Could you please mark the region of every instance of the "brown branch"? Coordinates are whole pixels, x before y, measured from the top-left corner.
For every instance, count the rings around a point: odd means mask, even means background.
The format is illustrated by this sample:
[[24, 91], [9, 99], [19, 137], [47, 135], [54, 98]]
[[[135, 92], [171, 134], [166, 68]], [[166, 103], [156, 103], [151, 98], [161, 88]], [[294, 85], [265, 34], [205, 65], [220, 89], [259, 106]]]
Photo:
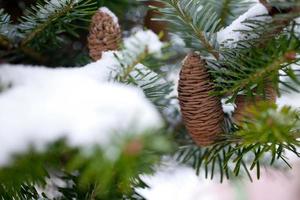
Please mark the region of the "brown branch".
[[273, 17], [276, 15], [281, 13], [282, 14], [295, 13], [299, 13], [300, 11], [300, 7], [298, 6], [293, 7], [291, 8], [279, 9], [275, 7], [270, 3], [266, 0], [259, 0], [260, 3], [265, 6], [265, 7], [268, 11], [269, 15]]
[[30, 42], [38, 35], [42, 32], [50, 25], [55, 22], [56, 19], [63, 16], [69, 12], [73, 9], [73, 5], [71, 4], [69, 4], [62, 10], [58, 12], [56, 12], [52, 15], [48, 17], [47, 21], [43, 22], [45, 23], [40, 24], [33, 30], [22, 40], [21, 45], [21, 46], [25, 46]]
[[260, 3], [265, 6], [271, 16], [273, 15], [271, 15], [273, 8], [273, 6], [266, 0], [259, 0]]
[[283, 63], [290, 61], [287, 55], [293, 52], [286, 52], [284, 55], [275, 60], [274, 61], [274, 62], [258, 71], [257, 71], [253, 74], [250, 75], [246, 78], [241, 81], [237, 81], [237, 83], [231, 88], [224, 89], [222, 92], [223, 95], [229, 94], [233, 92], [237, 92], [240, 88], [246, 88], [246, 86], [256, 81], [261, 78], [268, 77], [268, 75], [275, 71], [277, 71], [281, 69]]
[[47, 58], [42, 55], [39, 53], [28, 47], [22, 46], [20, 46], [19, 49], [26, 55], [32, 58], [40, 63], [45, 63], [47, 59]]
[[4, 48], [5, 49], [10, 49], [12, 46], [9, 40], [10, 39], [8, 39], [4, 36], [0, 35], [0, 46]]
[[[300, 16], [300, 6], [296, 6], [288, 8], [280, 9], [274, 6], [269, 2], [266, 0], [259, 0], [260, 3], [267, 9], [269, 14], [272, 18], [271, 26], [264, 34], [262, 43], [259, 45], [262, 47], [266, 44], [270, 37], [271, 39], [273, 35], [274, 36], [280, 34], [284, 29], [286, 27], [296, 18]], [[279, 17], [275, 15], [279, 15], [280, 14], [291, 14], [285, 17]]]

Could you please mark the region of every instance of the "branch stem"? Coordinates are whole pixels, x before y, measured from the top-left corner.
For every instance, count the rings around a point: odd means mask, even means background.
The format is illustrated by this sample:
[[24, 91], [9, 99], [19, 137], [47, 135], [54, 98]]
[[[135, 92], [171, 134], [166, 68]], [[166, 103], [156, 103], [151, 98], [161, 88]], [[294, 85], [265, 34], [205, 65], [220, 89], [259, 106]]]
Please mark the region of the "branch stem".
[[224, 27], [226, 24], [226, 20], [228, 16], [229, 12], [228, 13], [229, 8], [229, 4], [230, 4], [232, 0], [225, 0], [223, 4], [223, 6], [221, 10], [220, 19], [221, 20], [220, 22]]
[[245, 79], [241, 81], [237, 81], [237, 84], [233, 87], [222, 91], [222, 94], [226, 94], [237, 91], [238, 90], [241, 88], [244, 88], [252, 82], [256, 82], [256, 80], [264, 77], [267, 76], [273, 72], [276, 71], [280, 70], [280, 67], [281, 69], [283, 63], [290, 61], [287, 57], [288, 51], [287, 53], [280, 57], [270, 64], [262, 69], [253, 74], [249, 76]]
[[147, 49], [139, 55], [129, 66], [127, 66], [123, 74], [123, 75], [120, 76], [120, 81], [125, 82], [130, 75], [130, 74], [135, 68], [135, 66], [147, 57], [148, 53]]
[[53, 24], [56, 19], [61, 17], [65, 15], [67, 13], [72, 10], [73, 6], [73, 1], [71, 1], [68, 5], [61, 10], [57, 12], [55, 12], [51, 15], [48, 18], [44, 23], [40, 24], [24, 38], [21, 43], [21, 46], [25, 46], [26, 45], [30, 42], [38, 35], [46, 29], [49, 25]]
[[6, 49], [10, 49], [12, 46], [9, 40], [9, 39], [2, 35], [0, 35], [0, 46], [1, 46]]
[[194, 26], [192, 21], [190, 17], [191, 16], [188, 16], [180, 6], [177, 0], [173, 1], [170, 2], [172, 2], [172, 6], [176, 9], [177, 12], [180, 16], [182, 20], [188, 23], [188, 24], [192, 29], [196, 35], [202, 43], [205, 48], [206, 48], [218, 61], [220, 56], [219, 54], [212, 46], [209, 42], [204, 35], [203, 31], [198, 29], [198, 28]]

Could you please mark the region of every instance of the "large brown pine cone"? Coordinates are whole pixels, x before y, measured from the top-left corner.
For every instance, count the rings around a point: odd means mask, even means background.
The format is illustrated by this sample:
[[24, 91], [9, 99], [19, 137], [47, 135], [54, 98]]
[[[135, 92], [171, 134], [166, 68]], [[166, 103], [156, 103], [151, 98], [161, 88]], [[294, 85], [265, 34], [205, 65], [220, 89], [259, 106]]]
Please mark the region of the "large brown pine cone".
[[222, 127], [224, 119], [224, 115], [221, 102], [221, 99], [209, 93], [213, 91], [214, 87], [206, 67], [206, 62], [200, 58], [200, 56], [194, 53], [187, 55], [184, 61], [180, 74], [180, 78], [179, 82], [178, 91], [180, 106], [183, 120], [188, 131], [191, 136], [196, 143], [201, 146], [205, 146], [213, 144], [216, 140], [219, 134], [223, 133]]
[[251, 98], [248, 97], [244, 95], [238, 95], [235, 100], [236, 108], [233, 115], [233, 119], [236, 124], [240, 124], [242, 122], [245, 117], [252, 117], [247, 112], [247, 108], [261, 102], [266, 102], [275, 103], [277, 98], [277, 94], [276, 90], [272, 84], [268, 83], [266, 83], [265, 86], [265, 97], [259, 96]]
[[117, 50], [121, 39], [121, 30], [119, 25], [116, 19], [117, 19], [108, 9], [104, 8], [100, 8], [94, 15], [92, 18], [88, 39], [88, 45], [90, 57], [95, 61], [100, 59], [102, 55], [102, 52], [110, 50]]

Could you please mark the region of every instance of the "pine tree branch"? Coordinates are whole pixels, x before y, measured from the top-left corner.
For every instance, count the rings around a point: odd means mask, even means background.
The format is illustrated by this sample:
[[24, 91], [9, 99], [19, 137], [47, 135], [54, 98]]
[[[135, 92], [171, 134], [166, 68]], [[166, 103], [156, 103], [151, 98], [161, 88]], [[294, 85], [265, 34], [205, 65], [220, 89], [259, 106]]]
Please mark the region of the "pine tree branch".
[[[299, 51], [298, 48], [300, 44], [298, 39], [295, 37], [297, 31], [293, 25], [289, 26], [294, 19], [300, 15], [300, 12], [294, 12], [300, 8], [298, 8], [299, 4], [292, 4], [294, 7], [290, 9], [291, 5], [287, 8], [285, 7], [279, 11], [280, 5], [275, 8], [279, 14], [274, 14], [272, 17], [272, 21], [264, 21], [247, 19], [244, 23], [250, 30], [241, 31], [241, 34], [246, 35], [250, 35], [250, 38], [238, 41], [235, 48], [224, 48], [222, 54], [223, 59], [218, 62], [216, 69], [212, 68], [211, 72], [214, 76], [216, 87], [215, 95], [233, 95], [233, 97], [241, 92], [247, 93], [250, 96], [261, 95], [261, 90], [256, 94], [257, 90], [252, 90], [255, 88], [263, 88], [264, 86], [263, 80], [265, 80], [268, 76], [275, 88], [279, 81], [291, 89], [298, 91], [289, 83], [285, 83], [278, 79], [278, 70], [283, 69], [283, 70], [287, 69], [288, 65], [294, 62], [288, 59], [289, 55], [294, 54]], [[293, 78], [294, 74], [293, 70], [290, 70], [291, 73], [287, 74], [295, 83], [298, 83], [297, 78]], [[286, 62], [286, 65], [281, 65]], [[289, 27], [288, 30], [284, 28]]]
[[141, 64], [146, 60], [154, 56], [149, 53], [147, 48], [140, 52], [134, 52], [137, 51], [130, 48], [115, 54], [115, 56], [119, 62], [120, 66], [121, 66], [117, 73], [116, 77], [114, 77], [117, 81], [128, 84], [131, 84], [141, 88], [144, 92], [147, 98], [151, 100], [154, 104], [160, 108], [164, 108], [167, 103], [166, 103], [169, 99], [167, 97], [172, 90], [172, 84], [164, 79], [163, 76], [155, 72], [151, 69]]
[[201, 30], [193, 24], [192, 18], [188, 15], [180, 5], [177, 0], [171, 0], [172, 5], [176, 10], [179, 15], [183, 20], [184, 21], [190, 26], [195, 33], [196, 35], [202, 43], [205, 48], [218, 60], [220, 56], [219, 54], [214, 48], [206, 38], [204, 35], [203, 31]]
[[[69, 36], [78, 37], [77, 31], [82, 29], [86, 29], [91, 16], [95, 11], [97, 9], [95, 1], [91, 0], [75, 0], [53, 1], [47, 0], [44, 5], [39, 4], [39, 3], [26, 11], [28, 14], [22, 17], [18, 30], [22, 39], [19, 46], [30, 46], [40, 50], [42, 49], [45, 50], [49, 49], [53, 46], [62, 43], [63, 41], [60, 36], [64, 33], [64, 36]], [[54, 44], [50, 46], [45, 43], [50, 42]], [[72, 23], [76, 21], [76, 24]]]
[[[132, 182], [137, 180], [140, 174], [152, 172], [152, 167], [160, 161], [161, 156], [169, 153], [173, 150], [173, 145], [163, 132], [145, 132], [137, 136], [132, 135], [128, 133], [113, 137], [108, 145], [114, 148], [114, 159], [111, 159], [111, 155], [107, 154], [107, 146], [103, 145], [94, 145], [93, 148], [86, 147], [70, 147], [65, 140], [59, 140], [46, 146], [43, 150], [30, 149], [23, 152], [14, 157], [4, 167], [1, 163], [0, 170], [0, 199], [50, 199], [46, 196], [53, 196], [53, 192], [59, 192], [60, 197], [56, 199], [122, 199], [126, 196], [130, 196], [133, 192]], [[50, 184], [51, 189], [51, 193], [44, 190], [46, 193], [40, 196], [35, 190], [38, 186], [41, 191], [47, 184], [48, 180], [53, 179], [59, 180], [59, 184]], [[84, 153], [87, 148], [89, 149], [89, 154]], [[33, 198], [26, 196], [36, 194]]]
[[283, 67], [282, 64], [287, 63], [285, 62], [290, 62], [290, 60], [288, 57], [289, 54], [294, 52], [285, 52], [287, 53], [277, 58], [270, 64], [264, 67], [245, 78], [240, 81], [236, 81], [235, 85], [230, 88], [222, 90], [222, 94], [236, 93], [238, 91], [243, 88], [245, 88], [251, 84], [257, 82], [257, 80], [263, 79], [272, 73], [272, 72], [277, 71]]
[[43, 32], [46, 28], [56, 22], [54, 21], [65, 15], [73, 9], [73, 0], [71, 0], [69, 4], [65, 4], [67, 5], [62, 9], [53, 13], [53, 14], [48, 17], [46, 21], [40, 24], [39, 24], [24, 38], [23, 39], [21, 43], [21, 46], [25, 46], [38, 35]]
[[230, 4], [232, 1], [233, 0], [225, 0], [223, 4], [221, 5], [223, 5], [221, 9], [220, 18], [221, 19], [220, 23], [223, 25], [227, 24], [226, 23], [226, 20], [229, 14]]
[[126, 67], [122, 74], [120, 75], [119, 76], [119, 81], [124, 82], [126, 82], [127, 81], [129, 76], [130, 76], [130, 73], [134, 70], [135, 70], [136, 65], [140, 63], [142, 63], [143, 60], [149, 55], [147, 50], [146, 48], [143, 52], [138, 55], [134, 61], [127, 66]]
[[37, 61], [40, 63], [44, 63], [46, 62], [48, 58], [38, 52], [33, 49], [26, 46], [20, 46], [19, 48], [24, 54]]
[[[300, 5], [298, 4], [297, 4], [292, 7], [284, 8], [282, 9], [274, 7], [273, 5], [266, 0], [262, 0], [258, 1], [263, 5], [265, 6], [265, 7], [268, 11], [269, 15], [273, 18], [272, 22], [277, 28], [271, 31], [273, 32], [270, 33], [276, 34], [280, 33], [285, 27], [289, 25], [291, 21], [298, 17], [300, 12]], [[279, 14], [291, 14], [286, 17], [285, 17], [282, 19], [275, 16]]]
[[217, 44], [216, 39], [214, 34], [221, 28], [220, 24], [220, 20], [213, 7], [204, 0], [195, 1], [185, 0], [156, 0], [166, 5], [162, 8], [156, 7], [162, 15], [160, 20], [170, 23], [170, 28], [174, 30], [178, 35], [184, 39], [187, 45], [192, 47], [192, 48], [201, 52], [205, 55], [209, 54], [213, 56], [215, 59], [219, 59], [219, 53], [217, 49]]
[[16, 25], [10, 24], [10, 16], [4, 13], [4, 11], [0, 8], [0, 46], [10, 51], [10, 55], [7, 59], [13, 61], [19, 58], [29, 58], [30, 60], [34, 60], [34, 63], [45, 64], [48, 60], [47, 55], [51, 52], [60, 48], [62, 44], [65, 45], [75, 37], [78, 37], [82, 30], [87, 29], [90, 18], [97, 8], [97, 3], [93, 0], [64, 0], [60, 1], [46, 0], [43, 3], [39, 2], [25, 11], [25, 15], [21, 18], [20, 23]]

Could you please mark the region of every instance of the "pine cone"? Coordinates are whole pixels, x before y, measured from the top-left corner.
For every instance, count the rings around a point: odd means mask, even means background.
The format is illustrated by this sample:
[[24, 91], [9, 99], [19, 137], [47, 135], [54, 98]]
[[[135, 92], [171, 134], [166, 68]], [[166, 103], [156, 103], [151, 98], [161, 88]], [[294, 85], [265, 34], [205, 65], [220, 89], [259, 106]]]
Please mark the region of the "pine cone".
[[102, 55], [102, 52], [110, 50], [117, 50], [118, 48], [119, 43], [121, 39], [121, 32], [120, 27], [116, 19], [117, 19], [108, 9], [104, 8], [100, 8], [94, 15], [92, 18], [88, 39], [88, 45], [90, 57], [95, 61], [100, 59]]
[[258, 96], [253, 98], [250, 98], [244, 95], [239, 95], [237, 96], [235, 101], [236, 107], [235, 111], [233, 115], [233, 119], [236, 124], [240, 124], [243, 120], [243, 118], [247, 117], [251, 117], [247, 111], [246, 111], [249, 106], [252, 106], [260, 102], [266, 101], [269, 102], [274, 103], [276, 102], [277, 94], [276, 90], [271, 83], [266, 83], [265, 88], [265, 97]]
[[188, 55], [184, 61], [180, 74], [180, 77], [178, 89], [179, 99], [182, 115], [183, 120], [189, 133], [193, 139], [198, 145], [202, 146], [206, 146], [214, 143], [218, 135], [223, 132], [222, 128], [222, 124], [224, 119], [224, 114], [222, 108], [221, 99], [215, 96], [211, 96], [209, 93], [213, 91], [213, 84], [210, 79], [209, 74], [206, 68], [206, 62], [200, 58], [200, 56], [194, 53]]

